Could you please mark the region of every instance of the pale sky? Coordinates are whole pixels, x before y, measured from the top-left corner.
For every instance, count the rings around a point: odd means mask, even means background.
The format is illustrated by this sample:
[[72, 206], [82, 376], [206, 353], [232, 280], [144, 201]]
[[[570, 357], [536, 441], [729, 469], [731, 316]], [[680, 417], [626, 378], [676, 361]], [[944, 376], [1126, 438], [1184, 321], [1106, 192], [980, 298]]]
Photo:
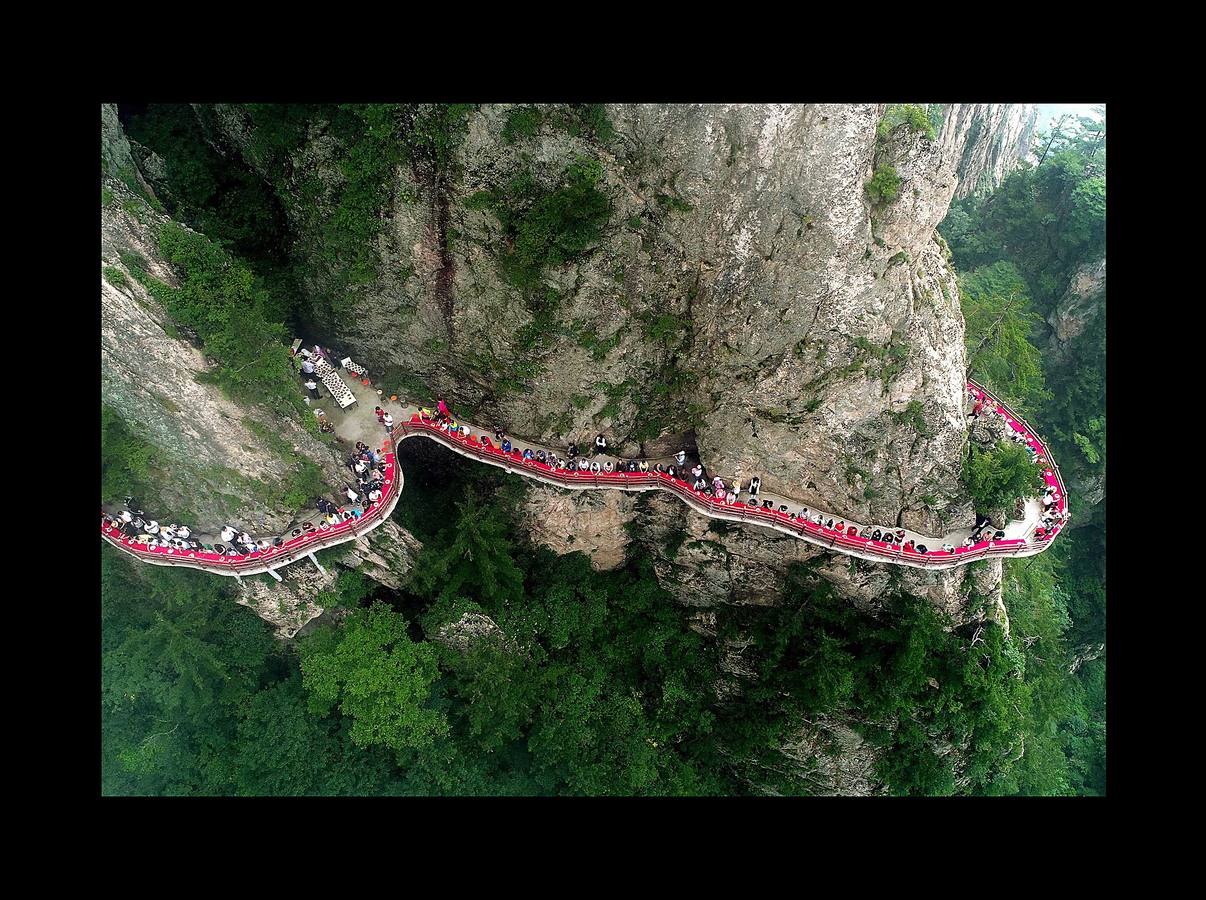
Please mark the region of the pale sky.
[[1093, 107], [1105, 104], [1089, 103], [1087, 104], [1038, 104], [1039, 114], [1036, 128], [1040, 130], [1048, 127], [1062, 115], [1069, 114], [1076, 116], [1083, 116], [1094, 117]]

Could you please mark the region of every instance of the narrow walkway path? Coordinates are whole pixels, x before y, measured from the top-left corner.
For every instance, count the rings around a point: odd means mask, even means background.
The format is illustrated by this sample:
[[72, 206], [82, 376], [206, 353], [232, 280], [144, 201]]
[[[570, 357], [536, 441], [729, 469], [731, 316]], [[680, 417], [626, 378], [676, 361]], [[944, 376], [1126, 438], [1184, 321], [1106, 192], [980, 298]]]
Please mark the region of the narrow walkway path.
[[[186, 566], [224, 575], [238, 576], [273, 571], [320, 549], [355, 540], [387, 519], [399, 499], [403, 479], [394, 454], [397, 441], [424, 436], [461, 455], [543, 483], [569, 489], [662, 490], [675, 495], [695, 511], [711, 518], [760, 526], [839, 552], [868, 560], [925, 569], [950, 569], [985, 558], [1030, 556], [1042, 552], [1066, 523], [1066, 517], [1048, 532], [1039, 527], [1044, 506], [1036, 498], [1025, 501], [1023, 518], [1007, 523], [1002, 539], [981, 541], [969, 547], [962, 546], [973, 530], [965, 528], [937, 538], [908, 530], [855, 522], [817, 509], [804, 510], [801, 501], [763, 490], [756, 501], [739, 498], [734, 504], [693, 489], [687, 481], [657, 472], [581, 472], [522, 458], [526, 449], [564, 457], [564, 452], [511, 437], [512, 453], [503, 453], [486, 430], [462, 419], [456, 422], [469, 430], [469, 436], [453, 435], [430, 420], [421, 407], [382, 399], [367, 380], [343, 374], [358, 402], [343, 410], [327, 398], [322, 410], [341, 440], [372, 442], [374, 434], [384, 436], [386, 491], [377, 503], [345, 513], [346, 520], [335, 527], [305, 519], [291, 531], [280, 548], [238, 556], [146, 546], [105, 525], [102, 508], [102, 537], [113, 545], [150, 564]], [[973, 381], [968, 382], [969, 393], [984, 404], [982, 415], [997, 415], [1038, 454], [1046, 483], [1054, 489], [1053, 504], [1065, 516], [1068, 502], [1062, 479], [1048, 449], [1028, 425], [1005, 404]], [[372, 409], [378, 405], [390, 410], [396, 419], [391, 435], [386, 436]], [[897, 543], [872, 540], [869, 535], [876, 528], [901, 535]], [[601, 454], [592, 459], [621, 463], [618, 457]], [[652, 464], [673, 462], [673, 458], [646, 460]]]

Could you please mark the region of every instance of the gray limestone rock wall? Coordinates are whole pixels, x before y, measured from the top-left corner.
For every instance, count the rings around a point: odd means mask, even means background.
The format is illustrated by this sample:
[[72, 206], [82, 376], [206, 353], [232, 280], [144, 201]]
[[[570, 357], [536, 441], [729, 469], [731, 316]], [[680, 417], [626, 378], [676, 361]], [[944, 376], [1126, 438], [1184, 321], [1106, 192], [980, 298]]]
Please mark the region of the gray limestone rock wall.
[[[890, 522], [932, 533], [972, 522], [972, 506], [958, 481], [965, 431], [965, 354], [957, 285], [936, 229], [961, 183], [1002, 175], [1024, 135], [1030, 111], [999, 105], [951, 104], [935, 141], [898, 127], [882, 145], [875, 136], [883, 105], [608, 105], [615, 136], [605, 146], [545, 123], [535, 135], [509, 143], [502, 135], [513, 106], [486, 105], [471, 112], [455, 157], [459, 176], [450, 188], [416, 166], [399, 166], [377, 246], [380, 276], [350, 291], [347, 314], [327, 314], [335, 278], [322, 275], [317, 227], [342, 179], [337, 141], [317, 124], [291, 161], [290, 172], [316, 174], [307, 202], [290, 205], [296, 255], [315, 262], [307, 285], [314, 321], [328, 321], [331, 342], [377, 372], [393, 371], [518, 434], [555, 444], [603, 430], [622, 453], [664, 452], [693, 439], [710, 470], [745, 477], [760, 473], [765, 486], [854, 519]], [[557, 298], [542, 342], [530, 346], [534, 313], [498, 271], [506, 240], [494, 215], [465, 201], [522, 174], [551, 189], [579, 156], [599, 159], [612, 210], [604, 236], [585, 257], [542, 274]], [[251, 158], [251, 122], [236, 106], [217, 106], [201, 114], [219, 148]], [[863, 188], [878, 164], [893, 164], [902, 180], [896, 201], [874, 205]]]
[[965, 117], [966, 134], [958, 170], [959, 182], [955, 196], [960, 199], [970, 194], [982, 194], [998, 186], [1006, 176], [1031, 153], [1038, 117], [1038, 106], [1034, 104], [970, 104], [971, 114]]

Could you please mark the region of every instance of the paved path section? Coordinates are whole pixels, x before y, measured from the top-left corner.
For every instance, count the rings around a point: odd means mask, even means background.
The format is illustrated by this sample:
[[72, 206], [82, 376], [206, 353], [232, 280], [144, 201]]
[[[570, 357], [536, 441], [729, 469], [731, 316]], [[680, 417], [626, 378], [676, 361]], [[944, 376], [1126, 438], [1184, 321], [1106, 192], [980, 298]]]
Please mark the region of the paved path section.
[[[279, 547], [242, 556], [146, 546], [105, 525], [102, 508], [102, 538], [149, 564], [186, 566], [235, 577], [274, 570], [320, 549], [356, 539], [387, 519], [396, 504], [402, 488], [402, 476], [394, 454], [397, 441], [425, 436], [463, 456], [545, 483], [568, 489], [661, 490], [673, 494], [698, 513], [716, 519], [764, 527], [839, 552], [868, 560], [925, 569], [950, 569], [984, 558], [1031, 556], [1043, 551], [1067, 522], [1065, 517], [1049, 531], [1039, 527], [1044, 503], [1032, 498], [1025, 501], [1022, 518], [1007, 523], [1003, 538], [963, 546], [973, 530], [966, 528], [936, 538], [908, 530], [857, 522], [817, 509], [805, 509], [799, 500], [763, 490], [754, 501], [746, 492], [731, 504], [664, 472], [594, 472], [558, 467], [567, 462], [565, 452], [511, 437], [512, 451], [504, 454], [490, 431], [464, 420], [456, 420], [457, 430], [435, 423], [427, 410], [399, 400], [385, 400], [367, 379], [349, 375], [349, 387], [358, 402], [343, 410], [328, 397], [312, 403], [333, 424], [337, 437], [352, 444], [359, 439], [373, 447], [380, 437], [386, 462], [386, 490], [378, 503], [343, 510], [345, 521], [333, 527], [319, 520], [316, 513], [301, 518]], [[1048, 501], [1066, 517], [1067, 499], [1062, 479], [1046, 445], [1018, 415], [981, 386], [969, 380], [968, 391], [982, 407], [981, 415], [996, 415], [1034, 451], [1044, 468], [1044, 480], [1053, 491]], [[387, 409], [396, 420], [390, 434], [376, 421], [374, 406]], [[544, 452], [554, 465], [524, 458], [525, 449]], [[617, 468], [625, 460], [605, 454], [589, 457]], [[899, 538], [893, 542], [870, 539], [876, 528]], [[651, 465], [676, 463], [673, 457], [646, 460]]]

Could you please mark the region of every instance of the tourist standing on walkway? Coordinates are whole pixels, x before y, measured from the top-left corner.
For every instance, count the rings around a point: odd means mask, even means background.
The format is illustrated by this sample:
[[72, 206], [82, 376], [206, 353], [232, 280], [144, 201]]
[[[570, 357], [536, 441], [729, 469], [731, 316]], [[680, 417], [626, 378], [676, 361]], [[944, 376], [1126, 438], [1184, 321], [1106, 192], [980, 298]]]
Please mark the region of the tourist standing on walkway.
[[313, 398], [317, 399], [321, 399], [321, 395], [318, 389], [318, 385], [314, 379], [311, 378], [305, 382], [305, 387]]
[[599, 433], [595, 439], [594, 444], [594, 450], [595, 454], [605, 453], [607, 450], [607, 442], [603, 434]]
[[387, 431], [391, 430], [393, 423], [393, 419], [392, 415], [387, 412], [382, 416], [382, 423]]
[[437, 408], [440, 417], [445, 418], [450, 418], [450, 414], [444, 399], [438, 397]]

